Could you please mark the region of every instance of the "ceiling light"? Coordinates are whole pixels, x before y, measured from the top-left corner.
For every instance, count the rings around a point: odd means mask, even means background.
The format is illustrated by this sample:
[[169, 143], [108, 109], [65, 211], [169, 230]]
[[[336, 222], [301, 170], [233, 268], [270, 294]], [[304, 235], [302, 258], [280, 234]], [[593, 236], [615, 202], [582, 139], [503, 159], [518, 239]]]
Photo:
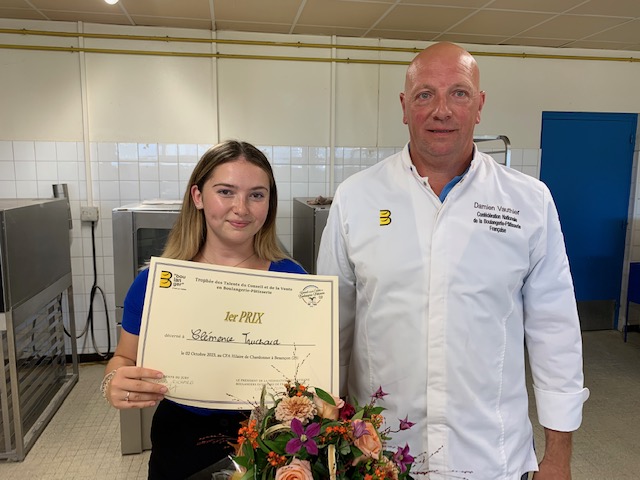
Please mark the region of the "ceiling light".
[[108, 4], [113, 5], [117, 3], [118, 3], [119, 0], [103, 0]]

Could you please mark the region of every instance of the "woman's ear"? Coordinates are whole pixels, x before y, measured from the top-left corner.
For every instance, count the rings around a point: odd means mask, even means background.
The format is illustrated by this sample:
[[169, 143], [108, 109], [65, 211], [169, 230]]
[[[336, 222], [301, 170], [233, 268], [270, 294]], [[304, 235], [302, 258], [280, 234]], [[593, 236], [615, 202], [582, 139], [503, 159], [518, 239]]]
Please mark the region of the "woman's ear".
[[192, 197], [193, 202], [197, 209], [203, 209], [202, 193], [201, 192], [197, 185], [192, 185], [191, 188], [190, 192]]

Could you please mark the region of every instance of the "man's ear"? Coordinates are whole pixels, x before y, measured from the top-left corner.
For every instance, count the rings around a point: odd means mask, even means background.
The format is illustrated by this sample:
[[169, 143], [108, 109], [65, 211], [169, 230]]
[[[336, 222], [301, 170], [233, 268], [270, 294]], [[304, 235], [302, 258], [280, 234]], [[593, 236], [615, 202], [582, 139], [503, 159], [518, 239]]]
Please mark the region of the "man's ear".
[[404, 92], [401, 92], [399, 96], [400, 96], [400, 100], [402, 108], [403, 114], [403, 124], [408, 124], [406, 112], [405, 103], [405, 97]]
[[481, 112], [484, 105], [486, 95], [485, 91], [480, 91], [479, 94], [480, 97], [478, 110], [475, 124], [479, 124], [481, 119]]

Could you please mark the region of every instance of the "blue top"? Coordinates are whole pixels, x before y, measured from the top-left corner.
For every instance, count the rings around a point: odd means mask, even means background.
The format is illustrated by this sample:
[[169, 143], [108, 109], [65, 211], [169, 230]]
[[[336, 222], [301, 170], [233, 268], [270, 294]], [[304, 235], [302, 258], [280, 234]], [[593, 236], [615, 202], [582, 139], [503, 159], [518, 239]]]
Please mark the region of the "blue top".
[[[139, 336], [141, 324], [143, 308], [149, 269], [146, 268], [137, 275], [129, 289], [124, 302], [124, 307], [122, 323], [122, 328], [129, 333]], [[301, 266], [291, 259], [286, 258], [276, 262], [271, 262], [269, 271], [277, 272], [307, 274], [307, 273]], [[199, 415], [212, 415], [222, 410], [209, 409], [178, 404], [179, 406]]]
[[448, 194], [451, 190], [464, 176], [467, 173], [468, 169], [460, 175], [456, 176], [447, 183], [443, 188], [439, 196], [440, 201], [443, 202]]
[[[466, 174], [469, 170], [470, 164], [465, 171], [461, 175], [453, 177], [443, 188], [439, 196], [440, 201], [443, 202], [451, 190]], [[410, 153], [410, 143], [408, 147]], [[475, 146], [474, 148], [474, 156], [475, 154]]]

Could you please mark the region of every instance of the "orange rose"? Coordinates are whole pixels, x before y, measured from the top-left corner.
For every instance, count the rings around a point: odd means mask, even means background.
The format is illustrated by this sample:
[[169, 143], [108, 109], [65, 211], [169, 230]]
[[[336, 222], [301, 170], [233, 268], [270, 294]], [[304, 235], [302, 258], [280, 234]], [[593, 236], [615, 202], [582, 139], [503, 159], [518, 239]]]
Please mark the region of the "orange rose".
[[362, 451], [363, 455], [353, 460], [352, 465], [357, 465], [361, 460], [365, 460], [367, 458], [371, 458], [377, 460], [379, 459], [382, 448], [382, 444], [375, 428], [370, 422], [361, 420], [353, 420], [354, 427], [359, 422], [363, 423], [366, 429], [366, 433], [362, 435], [358, 438], [354, 439], [354, 444], [358, 449]]
[[334, 400], [335, 405], [331, 405], [323, 400], [314, 393], [313, 400], [317, 410], [317, 414], [322, 418], [330, 420], [337, 420], [339, 417], [339, 411], [344, 405], [344, 401], [338, 397], [331, 395]]
[[291, 463], [277, 469], [275, 477], [275, 480], [313, 480], [313, 476], [311, 471], [311, 467], [309, 461], [296, 459], [293, 459]]

